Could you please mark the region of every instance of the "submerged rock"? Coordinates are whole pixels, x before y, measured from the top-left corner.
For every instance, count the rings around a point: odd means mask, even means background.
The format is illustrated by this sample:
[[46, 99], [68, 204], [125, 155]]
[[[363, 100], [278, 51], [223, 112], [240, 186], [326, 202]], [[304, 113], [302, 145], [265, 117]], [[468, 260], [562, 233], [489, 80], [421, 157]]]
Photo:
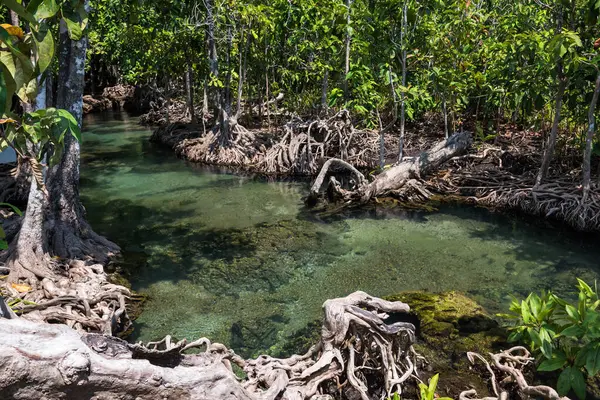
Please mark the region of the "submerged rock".
[[430, 372], [441, 374], [438, 389], [441, 394], [456, 398], [464, 390], [474, 388], [481, 397], [489, 394], [487, 375], [473, 370], [465, 354], [470, 351], [484, 355], [505, 349], [507, 345], [507, 333], [478, 303], [463, 294], [456, 292], [433, 293], [414, 291], [385, 297], [386, 300], [398, 300], [409, 304], [417, 325], [418, 342], [414, 349], [428, 360]]

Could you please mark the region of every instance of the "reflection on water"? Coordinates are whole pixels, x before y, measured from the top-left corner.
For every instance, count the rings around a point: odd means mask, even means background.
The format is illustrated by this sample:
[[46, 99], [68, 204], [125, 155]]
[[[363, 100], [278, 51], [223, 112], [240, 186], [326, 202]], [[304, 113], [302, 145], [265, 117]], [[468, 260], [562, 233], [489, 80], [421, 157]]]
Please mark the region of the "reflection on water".
[[277, 351], [289, 336], [319, 316], [321, 303], [328, 298], [342, 296], [359, 289], [380, 296], [410, 289], [467, 291], [493, 312], [506, 306], [510, 295], [552, 287], [563, 293], [570, 290], [577, 275], [591, 282], [599, 276], [597, 239], [532, 224], [511, 217], [495, 215], [481, 209], [449, 207], [437, 213], [419, 213], [394, 210], [372, 210], [321, 220], [302, 210], [301, 198], [307, 188], [305, 183], [274, 182], [213, 172], [178, 159], [169, 151], [156, 147], [148, 142], [150, 132], [125, 115], [110, 113], [86, 117], [83, 143], [82, 194], [89, 218], [95, 229], [121, 245], [134, 288], [146, 292], [151, 297], [138, 321], [135, 340], [151, 340], [170, 334], [177, 338], [206, 336], [229, 345], [245, 356], [261, 351]]

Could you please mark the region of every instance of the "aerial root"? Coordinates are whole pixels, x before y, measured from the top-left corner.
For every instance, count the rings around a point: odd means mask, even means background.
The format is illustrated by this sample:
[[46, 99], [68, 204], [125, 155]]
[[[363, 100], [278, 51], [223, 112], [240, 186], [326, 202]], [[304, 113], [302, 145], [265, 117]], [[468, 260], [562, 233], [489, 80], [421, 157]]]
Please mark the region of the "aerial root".
[[533, 176], [516, 176], [506, 171], [498, 170], [490, 170], [477, 174], [466, 172], [456, 172], [445, 177], [431, 181], [430, 186], [441, 191], [460, 193], [469, 195], [468, 199], [486, 206], [521, 210], [529, 214], [550, 217], [563, 221], [577, 229], [587, 231], [600, 230], [600, 193], [597, 188], [593, 188], [585, 199], [580, 185], [570, 179], [556, 179], [535, 187]]

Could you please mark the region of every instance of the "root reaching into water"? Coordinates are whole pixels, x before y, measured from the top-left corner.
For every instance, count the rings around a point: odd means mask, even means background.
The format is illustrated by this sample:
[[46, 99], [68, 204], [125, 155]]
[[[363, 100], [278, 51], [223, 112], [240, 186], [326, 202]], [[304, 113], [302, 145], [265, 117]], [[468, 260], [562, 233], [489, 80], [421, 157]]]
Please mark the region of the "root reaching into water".
[[284, 125], [281, 132], [274, 134], [264, 131], [251, 131], [239, 124], [235, 118], [230, 118], [227, 124], [229, 132], [225, 141], [220, 130], [207, 130], [204, 126], [185, 124], [173, 124], [162, 127], [155, 131], [151, 140], [173, 147], [177, 154], [191, 161], [227, 166], [240, 167], [251, 171], [274, 175], [314, 175], [326, 160], [333, 157], [349, 162], [358, 167], [374, 168], [378, 152], [378, 137], [374, 132], [356, 130], [352, 125], [348, 111], [343, 110], [327, 120], [302, 121], [296, 118]]
[[579, 230], [588, 231], [600, 230], [600, 193], [597, 188], [593, 188], [584, 199], [582, 188], [571, 179], [554, 179], [535, 188], [533, 176], [516, 176], [507, 171], [497, 170], [492, 170], [479, 173], [460, 172], [454, 173], [447, 181], [439, 180], [435, 181], [434, 186], [444, 186], [443, 190], [452, 191], [468, 195], [469, 199], [483, 205], [492, 207], [519, 210], [528, 214], [552, 218], [565, 222]]
[[[484, 363], [491, 376], [491, 383], [496, 397], [487, 397], [479, 399], [475, 390], [469, 390], [461, 393], [459, 399], [462, 400], [505, 400], [517, 398], [526, 399], [535, 398], [549, 400], [568, 400], [568, 397], [561, 397], [552, 387], [541, 385], [532, 386], [528, 384], [524, 376], [523, 371], [527, 366], [532, 365], [535, 359], [530, 354], [526, 348], [517, 346], [497, 354], [490, 354], [492, 365], [482, 356], [476, 353], [471, 352], [467, 353], [470, 363], [475, 364], [477, 360]], [[498, 372], [498, 376], [494, 373], [494, 369]]]

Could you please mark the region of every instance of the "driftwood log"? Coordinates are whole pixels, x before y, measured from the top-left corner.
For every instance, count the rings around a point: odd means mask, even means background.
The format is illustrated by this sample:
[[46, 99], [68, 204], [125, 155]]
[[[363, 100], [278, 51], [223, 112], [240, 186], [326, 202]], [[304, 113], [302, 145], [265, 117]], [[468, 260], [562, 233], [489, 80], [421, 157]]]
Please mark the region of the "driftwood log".
[[[344, 298], [329, 300], [324, 303], [324, 319], [321, 341], [305, 355], [281, 359], [263, 356], [253, 360], [244, 360], [222, 345], [203, 338], [188, 344], [185, 340], [174, 343], [169, 336], [157, 343], [131, 344], [111, 336], [78, 332], [62, 324], [42, 324], [20, 318], [0, 319], [0, 399], [77, 399], [94, 397], [100, 399], [183, 399], [276, 400], [332, 399], [331, 394], [339, 393], [341, 388], [352, 392], [353, 398], [367, 400], [375, 398], [382, 399], [395, 392], [401, 392], [403, 384], [417, 373], [417, 356], [412, 347], [415, 337], [415, 326], [402, 320], [409, 312], [408, 304], [385, 301], [362, 292], [356, 292]], [[233, 372], [232, 363], [243, 369], [247, 377], [239, 380]], [[185, 354], [187, 350], [197, 347], [203, 350], [198, 354]], [[394, 322], [386, 321], [390, 315]]]
[[[436, 171], [447, 161], [468, 151], [472, 142], [472, 135], [467, 132], [461, 132], [439, 142], [429, 150], [423, 152], [417, 157], [408, 157], [376, 176], [372, 182], [367, 182], [363, 175], [351, 165], [345, 161], [337, 159], [330, 159], [324, 165], [312, 186], [306, 204], [315, 204], [326, 189], [330, 198], [340, 199], [347, 203], [354, 202], [364, 203], [376, 197], [391, 195], [408, 200], [425, 200], [431, 195], [421, 183], [422, 179]], [[349, 181], [349, 185], [343, 186], [339, 177], [340, 171], [346, 175], [350, 173], [352, 177]]]

